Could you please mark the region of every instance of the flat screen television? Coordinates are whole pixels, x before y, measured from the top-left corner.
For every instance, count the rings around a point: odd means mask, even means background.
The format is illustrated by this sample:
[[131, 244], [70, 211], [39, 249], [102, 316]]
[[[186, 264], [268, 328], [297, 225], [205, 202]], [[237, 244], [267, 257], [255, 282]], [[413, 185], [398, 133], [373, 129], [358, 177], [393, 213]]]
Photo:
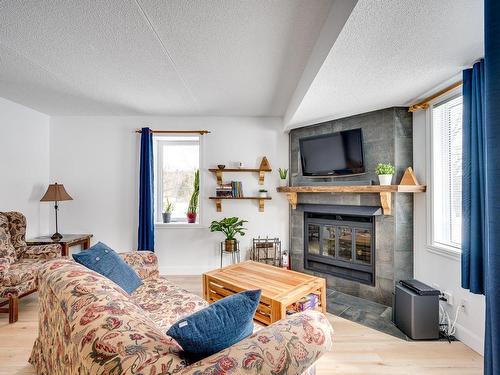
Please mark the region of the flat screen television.
[[363, 154], [363, 142], [361, 129], [354, 129], [344, 131], [299, 139], [300, 154], [303, 176], [309, 176], [326, 177], [345, 176], [365, 173], [364, 159]]

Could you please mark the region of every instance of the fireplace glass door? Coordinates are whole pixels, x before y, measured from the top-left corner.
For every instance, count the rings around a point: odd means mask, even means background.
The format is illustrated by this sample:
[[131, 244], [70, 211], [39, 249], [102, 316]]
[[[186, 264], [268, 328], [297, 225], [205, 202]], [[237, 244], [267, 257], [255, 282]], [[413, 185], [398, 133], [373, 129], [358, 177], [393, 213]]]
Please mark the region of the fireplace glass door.
[[371, 232], [366, 229], [355, 228], [355, 251], [356, 261], [367, 264], [371, 264], [371, 255], [372, 251], [371, 250], [372, 243]]
[[336, 227], [331, 225], [325, 225], [321, 227], [322, 229], [322, 255], [334, 258], [336, 255]]
[[331, 215], [319, 214], [314, 217], [306, 217], [305, 228], [305, 266], [309, 269], [328, 273], [369, 284], [373, 284], [375, 267], [374, 248], [375, 244], [374, 237], [374, 222], [372, 218], [362, 218], [349, 216]]
[[352, 228], [346, 227], [340, 226], [342, 227], [338, 227], [339, 235], [339, 258], [348, 261], [352, 261], [353, 257], [352, 256]]
[[319, 242], [320, 234], [320, 225], [310, 224], [308, 226], [308, 241], [309, 247], [308, 249], [311, 254], [315, 254], [319, 255], [320, 253], [320, 240]]

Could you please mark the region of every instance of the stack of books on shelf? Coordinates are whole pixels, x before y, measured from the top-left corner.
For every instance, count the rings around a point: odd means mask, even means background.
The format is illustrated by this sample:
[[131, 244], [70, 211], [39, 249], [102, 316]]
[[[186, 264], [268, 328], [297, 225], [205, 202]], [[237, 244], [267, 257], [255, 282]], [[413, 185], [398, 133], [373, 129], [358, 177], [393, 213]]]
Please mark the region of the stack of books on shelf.
[[217, 187], [216, 190], [216, 196], [219, 197], [239, 198], [243, 197], [242, 183], [239, 181], [232, 181], [229, 183], [223, 184]]

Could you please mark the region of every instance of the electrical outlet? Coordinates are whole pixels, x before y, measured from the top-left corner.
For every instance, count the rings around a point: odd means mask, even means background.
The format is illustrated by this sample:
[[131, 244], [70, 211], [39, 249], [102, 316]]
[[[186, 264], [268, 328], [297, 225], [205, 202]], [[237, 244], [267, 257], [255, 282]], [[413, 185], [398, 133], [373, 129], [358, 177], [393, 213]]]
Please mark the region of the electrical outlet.
[[444, 291], [443, 293], [443, 297], [446, 299], [446, 303], [449, 305], [453, 305], [453, 297], [452, 293], [448, 291]]
[[467, 313], [467, 301], [464, 299], [463, 298], [460, 302], [459, 308], [465, 313]]

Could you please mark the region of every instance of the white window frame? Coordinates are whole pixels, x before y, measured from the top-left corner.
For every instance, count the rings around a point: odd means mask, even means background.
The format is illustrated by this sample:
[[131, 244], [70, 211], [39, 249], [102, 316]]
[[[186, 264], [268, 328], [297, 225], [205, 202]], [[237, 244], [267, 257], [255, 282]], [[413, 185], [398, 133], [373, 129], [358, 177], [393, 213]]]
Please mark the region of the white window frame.
[[442, 96], [430, 103], [430, 104], [426, 111], [426, 137], [427, 149], [426, 166], [427, 174], [426, 178], [428, 182], [427, 187], [427, 193], [428, 195], [426, 211], [427, 232], [426, 246], [428, 251], [454, 259], [460, 259], [462, 251], [460, 247], [451, 246], [444, 244], [435, 241], [434, 224], [434, 197], [433, 166], [434, 148], [433, 129], [433, 111], [434, 107], [452, 99], [462, 95], [461, 87], [460, 87]]
[[[155, 170], [154, 187], [155, 211], [155, 228], [192, 228], [207, 228], [204, 224], [204, 196], [203, 191], [205, 174], [203, 161], [205, 160], [204, 153], [204, 137], [201, 135], [188, 135], [178, 133], [180, 134], [168, 134], [168, 136], [153, 136], [154, 166]], [[177, 222], [163, 223], [162, 217], [161, 215], [163, 211], [163, 202], [158, 198], [163, 195], [163, 193], [157, 183], [163, 179], [163, 171], [162, 164], [158, 161], [163, 159], [163, 148], [159, 146], [171, 143], [172, 144], [176, 143], [179, 141], [165, 140], [161, 139], [163, 138], [188, 137], [197, 137], [199, 141], [181, 141], [186, 144], [199, 144], [199, 168], [200, 172], [199, 191], [200, 191], [197, 218], [197, 223]]]

